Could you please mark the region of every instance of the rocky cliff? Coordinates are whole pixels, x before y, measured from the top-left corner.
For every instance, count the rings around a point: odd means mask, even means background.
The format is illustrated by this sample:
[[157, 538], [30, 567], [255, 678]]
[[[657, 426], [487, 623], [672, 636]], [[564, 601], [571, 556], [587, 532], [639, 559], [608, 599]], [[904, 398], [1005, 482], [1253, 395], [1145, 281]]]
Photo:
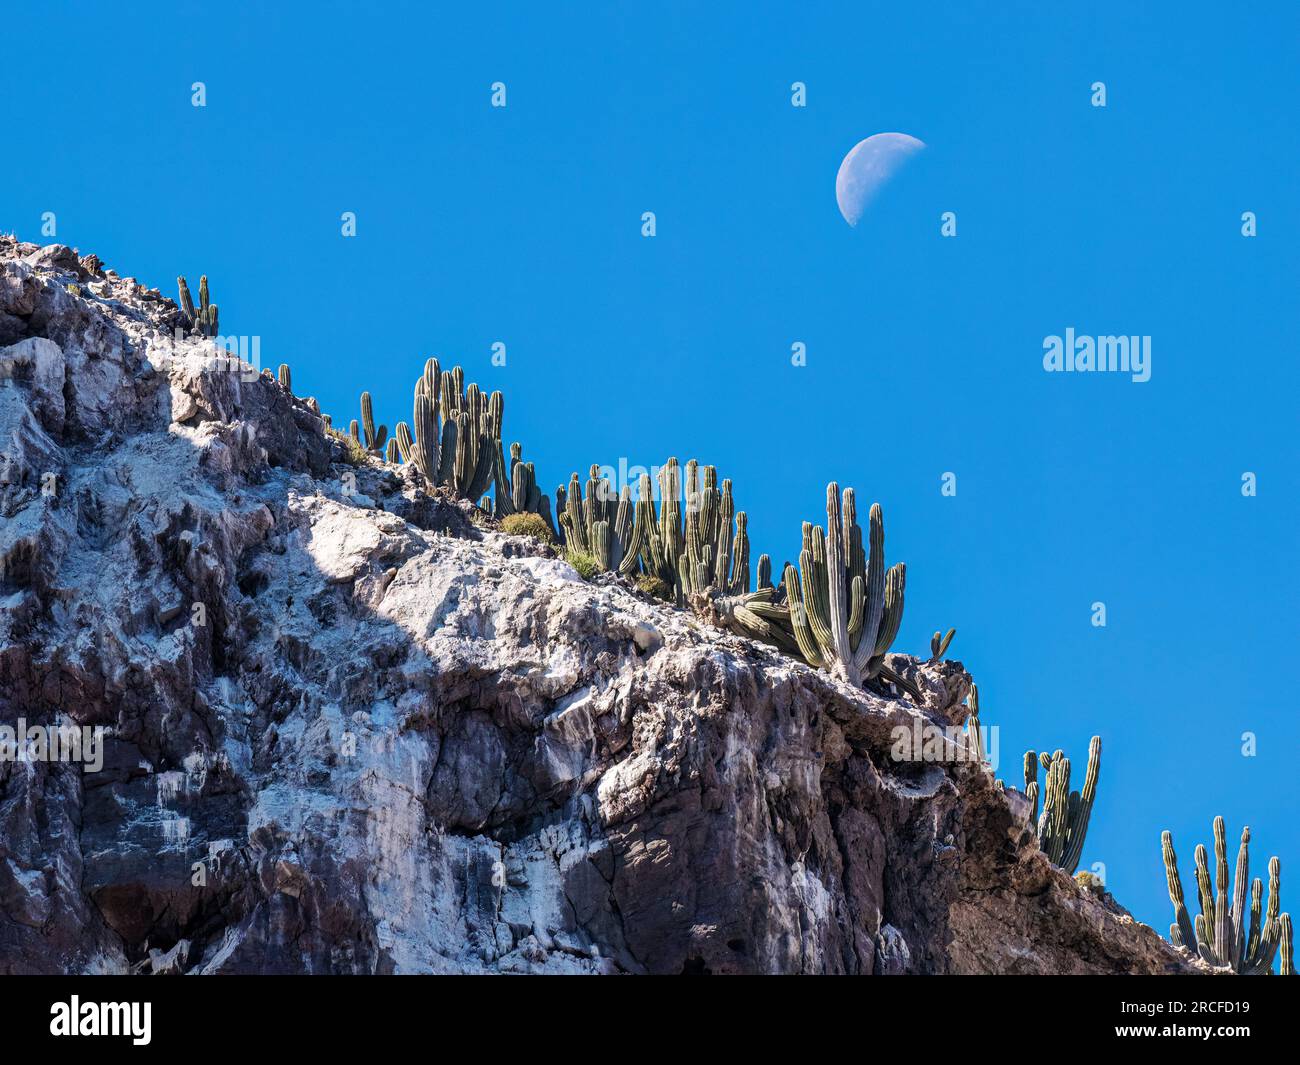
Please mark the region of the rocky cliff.
[[1191, 965], [1103, 893], [1082, 888], [1038, 853], [1025, 799], [970, 761], [897, 761], [890, 752], [896, 726], [961, 724], [969, 678], [959, 665], [891, 656], [890, 666], [920, 687], [924, 701], [847, 687], [762, 645], [719, 632], [607, 576], [588, 583], [540, 541], [504, 535], [474, 507], [425, 490], [413, 469], [372, 460], [355, 467], [310, 406], [265, 374], [215, 364], [210, 341], [175, 339], [180, 311], [170, 300], [67, 249], [0, 240], [0, 724], [103, 726], [102, 766], [35, 758], [0, 761], [0, 972], [307, 973], [1141, 973], [1182, 971]]

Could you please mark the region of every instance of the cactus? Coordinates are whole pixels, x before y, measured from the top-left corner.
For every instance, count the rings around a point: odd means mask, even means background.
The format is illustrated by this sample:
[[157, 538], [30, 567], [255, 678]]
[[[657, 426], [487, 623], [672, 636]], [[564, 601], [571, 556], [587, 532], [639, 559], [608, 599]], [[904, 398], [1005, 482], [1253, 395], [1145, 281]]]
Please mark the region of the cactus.
[[720, 489], [715, 466], [701, 466], [693, 459], [688, 462], [684, 480], [677, 459], [671, 457], [659, 472], [660, 502], [656, 513], [649, 475], [641, 475], [635, 508], [631, 507], [629, 489], [623, 491], [633, 521], [625, 539], [630, 549], [620, 570], [630, 576], [640, 567], [672, 589], [671, 599], [679, 605], [688, 605], [717, 624], [730, 624], [736, 607], [744, 607], [749, 593], [749, 542], [746, 513], [735, 511], [731, 480], [723, 479]]
[[518, 514], [533, 514], [539, 516], [549, 528], [551, 542], [560, 543], [561, 536], [552, 516], [550, 499], [538, 488], [534, 463], [522, 461], [522, 446], [517, 442], [510, 445], [510, 457], [507, 464], [502, 454], [499, 430], [494, 430], [494, 446], [496, 451], [495, 480], [495, 513], [499, 519]]
[[[600, 467], [594, 464], [590, 467], [585, 494], [577, 472], [573, 473], [567, 490], [557, 490], [557, 500], [563, 493], [563, 504], [559, 509], [559, 528], [561, 541], [568, 555], [590, 559], [597, 573], [615, 569], [627, 576], [637, 571], [638, 545], [634, 535], [633, 506], [629, 487], [625, 486], [615, 506], [614, 493], [608, 479], [600, 476]], [[637, 510], [644, 514], [644, 507], [638, 504]]]
[[205, 274], [200, 280], [200, 304], [196, 309], [185, 278], [179, 275], [177, 279], [180, 305], [192, 333], [196, 332], [203, 336], [214, 337], [218, 334], [218, 310], [217, 305], [210, 303], [207, 278]]
[[877, 503], [869, 511], [869, 554], [863, 550], [861, 529], [857, 522], [854, 490], [846, 489], [842, 497], [834, 481], [827, 488], [827, 529], [805, 523], [799, 569], [788, 565], [784, 579], [794, 635], [806, 659], [857, 686], [879, 674], [902, 619], [906, 568], [900, 563], [886, 571], [884, 563], [883, 513]]
[[332, 430], [332, 417], [328, 414], [322, 414], [321, 417], [326, 430]]
[[955, 628], [950, 628], [945, 636], [938, 631], [933, 634], [931, 641], [931, 655], [930, 662], [938, 662], [946, 652], [955, 634]]
[[[498, 472], [503, 401], [500, 391], [486, 397], [476, 384], [464, 385], [464, 371], [460, 366], [443, 372], [436, 358], [429, 358], [415, 387], [413, 428], [398, 424], [398, 452], [409, 456], [429, 485], [445, 485], [458, 497], [479, 501], [489, 487], [497, 483], [498, 513], [502, 512], [503, 482]], [[386, 429], [381, 426], [376, 437], [381, 445]]]
[[[1070, 792], [1070, 761], [1059, 749], [1050, 756], [1044, 752], [1035, 760], [1033, 751], [1025, 753], [1026, 795], [1030, 798], [1037, 820], [1037, 832], [1040, 848], [1052, 862], [1073, 875], [1078, 866], [1096, 792], [1100, 766], [1101, 743], [1099, 736], [1093, 736], [1090, 743], [1086, 774], [1082, 792]], [[1048, 771], [1042, 793], [1042, 813], [1038, 813], [1039, 789], [1037, 779], [1037, 768], [1040, 763]]]
[[278, 369], [278, 381], [281, 387], [292, 395], [291, 370], [288, 364], [281, 363]]
[[349, 435], [353, 440], [360, 444], [360, 435], [358, 423], [356, 419], [352, 419], [349, 424]]
[[376, 451], [376, 431], [374, 423], [371, 394], [367, 391], [363, 391], [360, 398], [361, 414], [361, 425], [364, 436], [365, 447], [369, 451]]
[[394, 437], [393, 439], [388, 439], [385, 457], [386, 462], [393, 464], [398, 463], [401, 459], [400, 453], [397, 441]]
[[402, 420], [397, 423], [394, 440], [390, 442], [396, 447], [403, 463], [412, 463], [415, 446], [409, 425]]
[[1037, 779], [1037, 771], [1039, 763], [1038, 756], [1035, 751], [1030, 750], [1025, 753], [1024, 762], [1025, 796], [1029, 799], [1031, 807], [1031, 823], [1036, 824], [1038, 819], [1038, 807], [1039, 789]]
[[180, 305], [185, 315], [192, 322], [196, 320], [195, 308], [191, 294], [185, 276], [178, 276], [177, 280], [178, 284]]
[[828, 530], [804, 523], [804, 544], [799, 568], [786, 562], [780, 586], [771, 586], [771, 561], [766, 555], [759, 560], [759, 590], [715, 604], [716, 622], [775, 645], [814, 666], [824, 668], [857, 685], [878, 677], [919, 700], [922, 696], [917, 686], [885, 665], [884, 657], [897, 634], [903, 610], [906, 568], [902, 563], [884, 569], [883, 518], [879, 505], [871, 507], [869, 522], [871, 555], [864, 553], [853, 490], [844, 491], [842, 503], [837, 484], [830, 484], [827, 496]]
[[967, 703], [970, 713], [966, 724], [967, 746], [975, 761], [984, 766], [987, 762], [980, 725], [978, 686], [972, 683], [967, 699]]
[[1185, 903], [1181, 881], [1177, 868], [1177, 857], [1173, 846], [1172, 835], [1168, 830], [1162, 833], [1162, 853], [1166, 871], [1168, 892], [1175, 911], [1175, 921], [1170, 927], [1170, 940], [1177, 946], [1192, 950], [1196, 941], [1195, 930]]
[[414, 403], [414, 413], [413, 417], [415, 434], [411, 453], [415, 464], [420, 473], [431, 486], [437, 483], [439, 470], [440, 444], [437, 426], [436, 399], [425, 393], [420, 392], [417, 387]]
[[1162, 832], [1162, 850], [1170, 899], [1175, 909], [1175, 921], [1170, 927], [1170, 941], [1176, 946], [1197, 954], [1208, 964], [1248, 976], [1268, 973], [1281, 945], [1284, 973], [1288, 967], [1289, 943], [1283, 944], [1283, 935], [1289, 940], [1289, 915], [1280, 914], [1280, 862], [1276, 856], [1269, 860], [1268, 906], [1262, 906], [1263, 884], [1257, 877], [1250, 888], [1250, 924], [1246, 925], [1246, 892], [1249, 879], [1249, 826], [1241, 834], [1231, 898], [1229, 894], [1229, 873], [1225, 822], [1222, 817], [1214, 818], [1215, 871], [1212, 885], [1205, 846], [1197, 846], [1194, 857], [1200, 912], [1192, 922], [1186, 907], [1171, 832]]
[[1280, 975], [1295, 975], [1293, 953], [1292, 926], [1289, 914], [1282, 914], [1279, 919], [1281, 952]]

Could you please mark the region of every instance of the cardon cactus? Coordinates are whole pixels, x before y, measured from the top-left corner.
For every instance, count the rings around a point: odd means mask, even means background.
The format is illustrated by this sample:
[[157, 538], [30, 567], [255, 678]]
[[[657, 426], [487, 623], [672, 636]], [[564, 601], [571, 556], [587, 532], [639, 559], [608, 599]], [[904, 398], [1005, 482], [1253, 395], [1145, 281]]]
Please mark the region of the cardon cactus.
[[886, 570], [884, 563], [883, 517], [879, 505], [873, 505], [869, 517], [869, 555], [864, 551], [853, 490], [845, 490], [841, 499], [837, 484], [831, 483], [827, 493], [828, 530], [804, 523], [800, 567], [785, 563], [781, 583], [772, 588], [770, 558], [760, 558], [758, 590], [729, 603], [723, 623], [750, 636], [771, 643], [817, 667], [825, 669], [858, 686], [878, 676], [919, 701], [921, 693], [917, 686], [886, 666], [884, 658], [898, 632], [903, 610], [906, 569], [901, 562]]
[[292, 393], [291, 370], [288, 364], [281, 363], [278, 369], [278, 381], [281, 387], [286, 391]]
[[950, 628], [946, 634], [937, 631], [932, 635], [931, 644], [931, 662], [940, 661], [946, 652], [955, 634], [955, 628]]
[[1042, 797], [1042, 811], [1037, 820], [1037, 834], [1040, 848], [1052, 862], [1073, 875], [1077, 868], [1087, 831], [1099, 776], [1101, 744], [1099, 736], [1093, 736], [1090, 743], [1088, 762], [1082, 791], [1069, 791], [1071, 763], [1059, 749], [1050, 756], [1044, 752], [1036, 760], [1033, 751], [1025, 753], [1026, 792], [1037, 815], [1039, 794], [1037, 768], [1040, 763], [1047, 772]]
[[1262, 881], [1256, 878], [1250, 888], [1250, 927], [1245, 922], [1247, 885], [1249, 880], [1249, 827], [1243, 828], [1230, 897], [1225, 821], [1217, 816], [1213, 823], [1216, 866], [1212, 883], [1205, 846], [1197, 845], [1194, 857], [1200, 912], [1192, 922], [1187, 911], [1171, 832], [1162, 833], [1162, 851], [1170, 899], [1175, 911], [1175, 921], [1170, 927], [1170, 939], [1174, 945], [1196, 953], [1209, 964], [1248, 976], [1269, 973], [1275, 956], [1281, 947], [1283, 973], [1290, 967], [1289, 915], [1280, 913], [1280, 863], [1277, 857], [1270, 858], [1268, 900], [1264, 907]]
[[591, 559], [597, 572], [616, 569], [625, 574], [636, 572], [637, 546], [633, 538], [633, 508], [629, 488], [625, 486], [616, 504], [613, 490], [608, 479], [601, 476], [599, 466], [594, 464], [590, 468], [585, 491], [577, 473], [572, 474], [568, 490], [557, 490], [557, 500], [563, 492], [563, 501], [558, 518], [562, 542], [567, 554]]
[[185, 278], [178, 275], [178, 291], [180, 306], [188, 322], [190, 332], [214, 338], [218, 333], [218, 307], [210, 302], [208, 280], [205, 274], [200, 280], [200, 304], [196, 309]]
[[[719, 485], [716, 467], [688, 460], [684, 479], [677, 458], [670, 458], [659, 472], [659, 508], [655, 510], [649, 475], [641, 475], [630, 537], [645, 573], [661, 580], [679, 605], [688, 605], [716, 621], [728, 618], [749, 592], [749, 543], [746, 514], [735, 510], [731, 481], [725, 478]], [[635, 572], [636, 564], [623, 571]]]
[[[542, 518], [549, 531], [552, 542], [560, 542], [560, 536], [553, 519], [549, 497], [541, 492], [537, 483], [534, 463], [522, 461], [522, 445], [517, 442], [511, 444], [508, 463], [503, 457], [498, 429], [494, 442], [497, 451], [495, 475], [495, 514], [500, 519], [517, 514], [535, 514]], [[494, 417], [499, 425], [499, 414]]]
[[415, 446], [409, 425], [403, 421], [399, 421], [396, 426], [395, 439], [389, 443], [396, 447], [403, 463], [409, 463], [413, 461], [414, 451]]
[[474, 383], [464, 386], [464, 370], [458, 366], [449, 371], [441, 371], [437, 358], [429, 358], [415, 387], [413, 433], [409, 443], [403, 438], [411, 434], [399, 428], [398, 449], [406, 449], [428, 485], [444, 485], [459, 497], [479, 502], [496, 478], [504, 397], [498, 391], [487, 397]]
[[1293, 952], [1292, 926], [1289, 914], [1282, 914], [1279, 919], [1280, 925], [1280, 934], [1281, 952], [1280, 975], [1295, 975]]
[[388, 439], [387, 444], [385, 457], [386, 463], [395, 464], [399, 462], [401, 458], [397, 441], [396, 439]]
[[361, 425], [364, 436], [365, 447], [369, 451], [375, 450], [376, 433], [373, 415], [372, 399], [369, 391], [363, 391], [360, 398], [361, 416]]
[[349, 426], [349, 434], [352, 439], [360, 444], [360, 432], [358, 423], [356, 419], [351, 419]]
[[967, 749], [971, 759], [982, 765], [987, 764], [987, 760], [980, 720], [980, 714], [978, 686], [972, 682], [967, 698], [967, 705], [969, 709], [969, 715], [966, 725], [966, 739]]
[[376, 429], [373, 414], [371, 394], [367, 391], [361, 394], [361, 410], [362, 416], [361, 425], [364, 436], [364, 442], [366, 450], [373, 453], [379, 453], [383, 449], [387, 436], [387, 429], [386, 425], [381, 425]]
[[869, 554], [864, 551], [853, 489], [845, 489], [842, 499], [834, 481], [827, 488], [827, 530], [805, 523], [799, 569], [787, 567], [784, 577], [794, 634], [806, 658], [857, 686], [878, 675], [899, 628], [903, 611], [906, 570], [902, 562], [885, 570], [883, 516], [878, 503], [869, 512]]

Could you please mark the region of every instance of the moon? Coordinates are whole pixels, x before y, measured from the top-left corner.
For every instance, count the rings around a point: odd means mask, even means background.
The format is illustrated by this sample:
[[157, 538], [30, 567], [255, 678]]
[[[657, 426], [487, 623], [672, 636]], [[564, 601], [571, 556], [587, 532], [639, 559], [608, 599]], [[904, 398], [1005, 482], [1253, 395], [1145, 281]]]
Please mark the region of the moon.
[[873, 135], [857, 143], [844, 158], [838, 170], [836, 181], [836, 199], [841, 213], [850, 226], [857, 226], [866, 208], [879, 191], [910, 158], [926, 146], [922, 141], [906, 134], [894, 132], [886, 132]]

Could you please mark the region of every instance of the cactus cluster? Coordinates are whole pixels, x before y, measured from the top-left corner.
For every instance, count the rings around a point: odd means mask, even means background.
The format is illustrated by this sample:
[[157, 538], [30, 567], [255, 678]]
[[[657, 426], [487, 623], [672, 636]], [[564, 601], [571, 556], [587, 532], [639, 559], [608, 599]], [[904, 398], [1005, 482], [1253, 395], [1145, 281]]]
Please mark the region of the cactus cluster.
[[787, 566], [784, 577], [794, 634], [806, 659], [820, 665], [856, 686], [878, 675], [899, 628], [903, 610], [906, 570], [901, 562], [885, 570], [882, 509], [875, 503], [869, 513], [869, 553], [863, 546], [862, 530], [857, 521], [854, 490], [846, 488], [842, 496], [834, 481], [827, 488], [827, 529], [805, 522], [799, 568]]
[[930, 662], [936, 662], [942, 659], [955, 635], [955, 628], [950, 628], [946, 634], [936, 631], [931, 637], [931, 655]]
[[[1046, 752], [1038, 755], [1033, 751], [1027, 751], [1024, 758], [1025, 792], [1031, 803], [1033, 815], [1037, 820], [1037, 833], [1040, 848], [1052, 862], [1073, 875], [1077, 868], [1087, 831], [1099, 777], [1101, 746], [1100, 737], [1093, 736], [1090, 743], [1087, 767], [1082, 791], [1070, 791], [1071, 763], [1058, 748], [1050, 757]], [[1038, 810], [1039, 795], [1038, 768], [1040, 764], [1047, 771], [1044, 785], [1042, 811]]]
[[377, 429], [374, 421], [371, 394], [367, 391], [363, 391], [360, 398], [361, 414], [361, 430], [364, 434], [364, 444], [366, 451], [376, 454], [380, 453], [384, 447], [388, 432], [386, 425], [380, 425]]
[[567, 554], [591, 560], [597, 573], [616, 569], [625, 575], [636, 573], [640, 547], [634, 539], [635, 529], [630, 489], [625, 486], [616, 504], [613, 490], [608, 479], [600, 476], [599, 466], [591, 465], [585, 488], [576, 472], [572, 474], [568, 488], [558, 488], [556, 493], [560, 538]]
[[1217, 816], [1212, 823], [1216, 864], [1212, 881], [1205, 846], [1198, 845], [1194, 854], [1196, 883], [1200, 912], [1192, 922], [1186, 905], [1171, 832], [1162, 833], [1162, 851], [1170, 899], [1175, 910], [1175, 921], [1170, 927], [1170, 940], [1177, 946], [1196, 953], [1210, 965], [1231, 969], [1234, 974], [1255, 975], [1268, 973], [1280, 949], [1282, 974], [1292, 975], [1291, 924], [1289, 914], [1280, 913], [1280, 863], [1276, 855], [1269, 860], [1268, 904], [1263, 905], [1263, 882], [1257, 877], [1250, 888], [1249, 927], [1245, 923], [1247, 886], [1249, 879], [1249, 827], [1243, 829], [1229, 898], [1229, 872], [1225, 821]]
[[558, 541], [559, 537], [551, 512], [550, 498], [539, 491], [534, 463], [522, 461], [522, 445], [517, 442], [511, 444], [508, 463], [501, 449], [499, 433], [495, 441], [496, 452], [495, 481], [495, 512], [497, 517], [502, 519], [517, 514], [531, 514], [539, 516], [547, 527], [552, 541]]
[[200, 277], [199, 294], [199, 305], [196, 310], [185, 276], [178, 276], [179, 303], [187, 321], [190, 332], [209, 337], [218, 336], [218, 308], [216, 304], [211, 303], [207, 275]]

